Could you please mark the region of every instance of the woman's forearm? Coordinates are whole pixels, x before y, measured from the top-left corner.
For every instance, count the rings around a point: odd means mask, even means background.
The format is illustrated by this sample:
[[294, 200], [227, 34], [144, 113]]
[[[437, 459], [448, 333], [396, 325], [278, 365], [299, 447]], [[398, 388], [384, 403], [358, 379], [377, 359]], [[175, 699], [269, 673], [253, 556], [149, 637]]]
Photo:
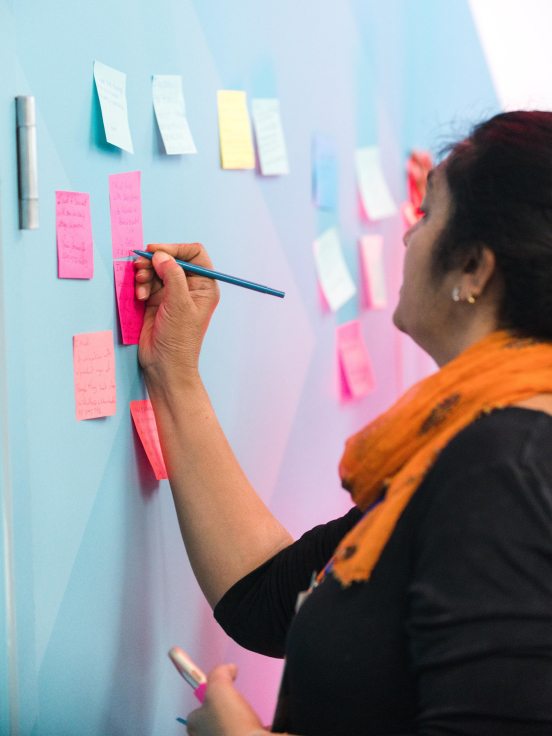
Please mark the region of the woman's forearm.
[[271, 513], [249, 482], [241, 468], [219, 424], [206, 391], [199, 378], [178, 383], [178, 389], [169, 389], [166, 382], [152, 379], [145, 375], [157, 422], [159, 434], [181, 531], [191, 565], [200, 587], [213, 608], [226, 591], [236, 582], [293, 541], [290, 535]]

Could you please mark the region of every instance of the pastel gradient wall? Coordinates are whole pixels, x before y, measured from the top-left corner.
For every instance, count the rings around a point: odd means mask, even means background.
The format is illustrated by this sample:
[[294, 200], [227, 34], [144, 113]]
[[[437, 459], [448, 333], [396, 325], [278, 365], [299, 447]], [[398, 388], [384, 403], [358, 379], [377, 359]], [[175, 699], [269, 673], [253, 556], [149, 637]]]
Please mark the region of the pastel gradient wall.
[[[352, 154], [357, 146], [380, 145], [385, 174], [397, 203], [406, 198], [404, 164], [411, 147], [433, 148], [468, 131], [469, 125], [498, 111], [504, 99], [495, 39], [481, 46], [488, 23], [481, 3], [458, 0], [282, 0], [260, 3], [253, 0], [96, 0], [92, 2], [0, 0], [0, 115], [1, 255], [0, 391], [3, 505], [0, 626], [0, 734], [15, 734], [39, 736], [122, 734], [168, 736], [184, 733], [176, 719], [197, 706], [192, 694], [165, 656], [177, 644], [205, 669], [233, 660], [239, 667], [238, 685], [267, 724], [271, 721], [282, 663], [238, 649], [218, 627], [194, 579], [181, 542], [168, 482], [155, 482], [131, 423], [128, 401], [146, 397], [133, 346], [116, 345], [118, 408], [114, 417], [75, 423], [71, 336], [81, 332], [118, 329], [114, 302], [107, 175], [141, 169], [145, 241], [202, 241], [208, 249], [216, 268], [286, 290], [284, 301], [225, 285], [205, 343], [200, 367], [217, 414], [241, 464], [263, 499], [295, 537], [313, 526], [345, 513], [351, 504], [338, 482], [337, 467], [345, 439], [388, 407], [407, 387], [436, 368], [428, 357], [392, 327], [391, 317], [401, 283], [403, 224], [399, 216], [372, 225], [360, 220]], [[216, 99], [217, 89], [244, 89], [249, 97], [279, 97], [291, 168], [290, 176], [263, 179], [258, 172], [220, 169]], [[333, 224], [339, 227], [349, 268], [358, 277], [357, 238], [366, 232], [383, 234], [389, 309], [369, 312], [352, 299], [336, 316], [321, 310], [312, 254], [313, 238]], [[57, 279], [54, 209], [56, 189], [90, 192], [95, 250], [95, 276], [89, 283]], [[37, 232], [18, 231], [14, 97], [20, 93], [36, 95], [41, 225]], [[151, 74], [182, 74], [189, 123], [198, 149], [197, 156], [165, 156], [151, 104]], [[340, 401], [334, 342], [335, 325], [360, 316], [378, 384], [375, 392], [353, 403]], [[134, 157], [106, 144], [91, 70], [94, 58], [125, 72]], [[318, 213], [311, 202], [311, 135], [314, 130], [336, 136], [339, 161], [339, 211]]]

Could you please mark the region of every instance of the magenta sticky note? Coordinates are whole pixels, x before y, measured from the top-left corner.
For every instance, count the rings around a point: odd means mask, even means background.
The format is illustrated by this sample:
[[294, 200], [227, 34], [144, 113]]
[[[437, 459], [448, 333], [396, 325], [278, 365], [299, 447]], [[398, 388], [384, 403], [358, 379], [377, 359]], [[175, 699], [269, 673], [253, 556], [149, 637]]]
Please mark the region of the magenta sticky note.
[[114, 261], [114, 274], [119, 317], [124, 345], [138, 344], [145, 311], [145, 302], [138, 300], [135, 295], [135, 269], [132, 261]]
[[143, 250], [142, 210], [141, 203], [140, 179], [141, 171], [109, 175], [109, 191], [113, 258], [121, 258], [133, 255], [132, 251], [136, 249]]
[[76, 420], [81, 420], [114, 415], [116, 411], [116, 385], [113, 334], [111, 330], [99, 332], [87, 333], [74, 335], [73, 342], [74, 372], [76, 415]]
[[168, 477], [163, 457], [153, 408], [150, 400], [145, 400], [131, 401], [130, 406], [131, 414], [141, 441], [148, 458], [152, 466], [157, 480], [167, 479]]
[[72, 278], [89, 279], [93, 277], [93, 239], [91, 222], [89, 194], [64, 191], [56, 191], [56, 227], [58, 258], [58, 278]]
[[358, 398], [376, 389], [375, 380], [368, 351], [363, 338], [360, 321], [356, 319], [336, 327], [336, 339], [339, 362], [350, 394], [353, 398]]

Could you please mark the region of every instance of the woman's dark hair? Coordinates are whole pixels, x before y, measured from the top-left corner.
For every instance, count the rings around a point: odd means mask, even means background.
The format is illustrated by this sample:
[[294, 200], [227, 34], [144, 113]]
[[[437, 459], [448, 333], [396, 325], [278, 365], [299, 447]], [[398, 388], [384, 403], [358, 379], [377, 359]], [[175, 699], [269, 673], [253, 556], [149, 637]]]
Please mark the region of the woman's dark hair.
[[498, 271], [504, 281], [504, 295], [500, 316], [503, 325], [525, 335], [542, 338], [552, 338], [552, 113], [539, 111], [518, 111], [500, 114], [476, 126], [469, 137], [453, 147], [445, 165], [445, 171], [453, 202], [451, 216], [434, 253], [434, 269], [436, 273], [443, 273], [462, 264], [486, 245], [495, 254]]

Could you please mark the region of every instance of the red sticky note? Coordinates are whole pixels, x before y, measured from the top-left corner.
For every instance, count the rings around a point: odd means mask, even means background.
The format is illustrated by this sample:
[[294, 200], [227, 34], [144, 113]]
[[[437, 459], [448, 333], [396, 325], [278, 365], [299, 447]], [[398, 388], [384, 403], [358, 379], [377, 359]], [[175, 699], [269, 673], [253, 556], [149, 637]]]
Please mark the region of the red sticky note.
[[113, 415], [116, 413], [116, 384], [113, 333], [109, 331], [87, 333], [75, 335], [73, 339], [74, 371], [76, 412], [76, 419], [81, 420]]
[[134, 249], [143, 250], [142, 210], [141, 205], [140, 180], [141, 171], [109, 175], [109, 189], [113, 259], [122, 258], [133, 254]]
[[90, 210], [89, 194], [63, 191], [56, 191], [56, 227], [58, 258], [58, 278], [74, 278], [89, 279], [93, 277], [93, 241]]
[[367, 301], [370, 308], [375, 309], [385, 309], [387, 305], [385, 275], [383, 257], [383, 237], [380, 235], [365, 235], [359, 240], [361, 258]]
[[160, 445], [159, 437], [152, 405], [150, 399], [146, 400], [131, 401], [130, 406], [131, 414], [145, 451], [152, 466], [157, 480], [167, 479], [168, 477]]
[[336, 327], [336, 337], [338, 356], [346, 383], [346, 387], [352, 397], [358, 398], [374, 390], [376, 385], [369, 355], [362, 334], [360, 321], [356, 319]]
[[114, 274], [119, 316], [123, 341], [124, 345], [138, 344], [144, 316], [145, 308], [145, 302], [137, 299], [135, 295], [135, 282], [134, 277], [135, 271], [133, 262], [129, 261], [114, 261]]

